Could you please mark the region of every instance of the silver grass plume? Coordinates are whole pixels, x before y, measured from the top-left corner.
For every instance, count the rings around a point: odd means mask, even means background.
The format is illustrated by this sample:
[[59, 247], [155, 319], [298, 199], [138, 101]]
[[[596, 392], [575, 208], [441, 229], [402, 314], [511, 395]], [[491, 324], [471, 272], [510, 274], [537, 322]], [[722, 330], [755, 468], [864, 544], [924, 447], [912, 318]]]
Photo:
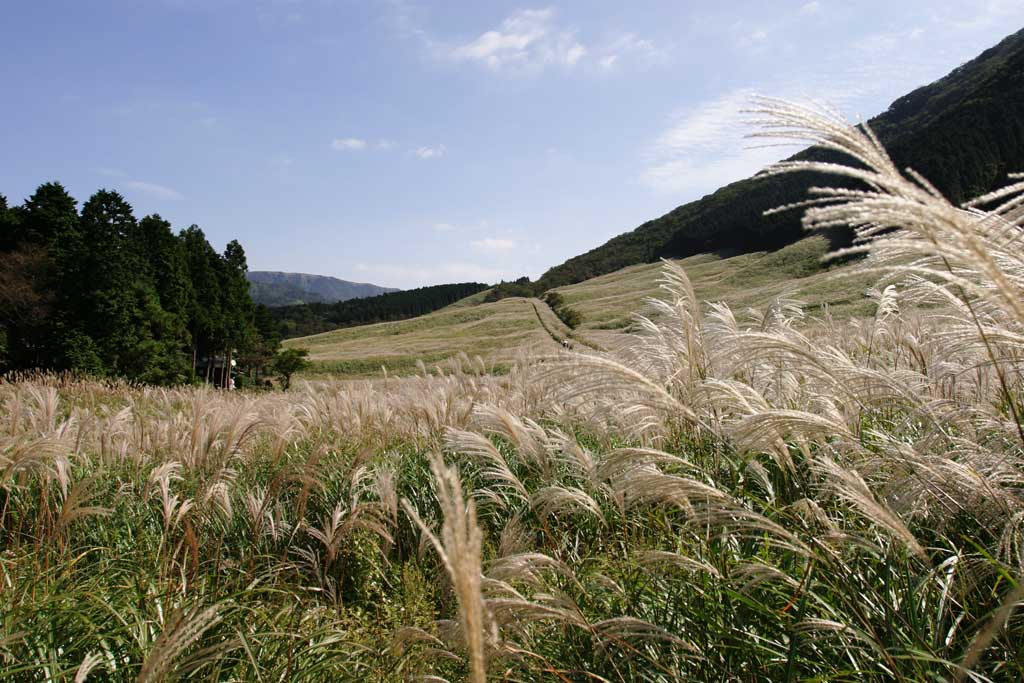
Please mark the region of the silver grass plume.
[[437, 496], [443, 515], [440, 538], [424, 523], [410, 503], [403, 499], [403, 507], [435, 549], [452, 581], [459, 607], [460, 625], [468, 656], [472, 683], [485, 683], [487, 678], [487, 613], [481, 592], [482, 533], [477, 523], [474, 502], [464, 498], [457, 468], [445, 466], [440, 456], [435, 454], [431, 458], [431, 469], [435, 482]]

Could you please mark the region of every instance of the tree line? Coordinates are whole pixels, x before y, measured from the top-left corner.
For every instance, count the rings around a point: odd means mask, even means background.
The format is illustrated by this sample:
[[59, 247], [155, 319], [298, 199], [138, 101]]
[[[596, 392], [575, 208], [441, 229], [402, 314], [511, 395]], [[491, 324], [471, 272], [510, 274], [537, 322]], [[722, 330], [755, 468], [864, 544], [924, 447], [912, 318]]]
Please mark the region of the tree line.
[[[213, 366], [228, 367], [234, 359], [254, 378], [272, 360], [280, 342], [276, 327], [266, 308], [254, 306], [249, 294], [245, 251], [235, 239], [219, 254], [196, 224], [175, 234], [170, 223], [155, 213], [136, 220], [132, 206], [116, 191], [98, 190], [78, 210], [78, 203], [59, 182], [43, 183], [22, 205], [9, 207], [6, 198], [0, 195], [0, 371], [40, 369], [122, 378], [153, 384], [175, 384], [213, 378]], [[218, 381], [226, 385], [228, 375], [221, 370]]]
[[345, 327], [406, 319], [430, 313], [486, 289], [489, 285], [469, 282], [423, 287], [333, 303], [312, 303], [270, 308], [270, 314], [276, 322], [283, 338], [306, 336]]

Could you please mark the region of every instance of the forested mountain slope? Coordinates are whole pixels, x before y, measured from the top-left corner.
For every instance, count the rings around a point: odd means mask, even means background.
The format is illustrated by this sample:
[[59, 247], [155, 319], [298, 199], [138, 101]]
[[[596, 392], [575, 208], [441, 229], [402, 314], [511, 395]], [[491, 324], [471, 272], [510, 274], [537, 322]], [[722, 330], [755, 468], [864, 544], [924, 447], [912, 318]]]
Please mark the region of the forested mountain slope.
[[313, 303], [272, 308], [270, 313], [279, 327], [282, 337], [287, 338], [315, 334], [341, 328], [382, 322], [402, 320], [427, 314], [450, 305], [486, 289], [487, 285], [480, 283], [452, 283], [384, 293], [374, 296], [330, 303]]
[[[887, 111], [868, 121], [899, 165], [915, 168], [951, 199], [959, 202], [1005, 184], [1008, 172], [1024, 171], [1024, 31], [1019, 31], [943, 78], [896, 100]], [[749, 178], [728, 185], [699, 200], [691, 202], [547, 271], [538, 282], [539, 291], [589, 279], [630, 265], [654, 261], [661, 257], [685, 257], [700, 253], [730, 254], [777, 249], [804, 237], [797, 211], [765, 217], [763, 211], [806, 198], [806, 190], [818, 180], [811, 174], [790, 174], [782, 176]], [[822, 150], [808, 149], [793, 158], [827, 158]], [[833, 242], [842, 243], [845, 233], [830, 235]]]
[[369, 297], [399, 290], [372, 284], [352, 282], [328, 276], [300, 273], [269, 271], [251, 271], [246, 274], [250, 283], [250, 292], [255, 302], [271, 306], [277, 306], [317, 302], [332, 303], [356, 298]]

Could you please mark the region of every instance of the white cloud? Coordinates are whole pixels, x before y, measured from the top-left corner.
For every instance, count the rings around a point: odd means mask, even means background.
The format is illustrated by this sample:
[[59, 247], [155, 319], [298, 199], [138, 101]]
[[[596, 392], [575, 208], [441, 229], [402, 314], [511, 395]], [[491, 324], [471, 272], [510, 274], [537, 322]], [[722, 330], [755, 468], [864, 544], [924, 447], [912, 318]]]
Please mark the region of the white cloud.
[[98, 174], [107, 177], [125, 177], [127, 174], [123, 171], [119, 169], [108, 167], [98, 167], [92, 170]]
[[951, 3], [946, 7], [934, 10], [933, 21], [945, 27], [951, 27], [955, 29], [972, 31], [995, 25], [1019, 26], [1021, 18], [1024, 13], [1021, 3], [1017, 0], [977, 0], [970, 4], [970, 9], [966, 12], [962, 3]]
[[758, 29], [753, 32], [749, 37], [750, 41], [755, 42], [761, 42], [767, 39], [768, 35], [768, 31], [765, 29]]
[[444, 155], [446, 151], [446, 147], [442, 144], [435, 147], [422, 146], [411, 151], [420, 159], [429, 159], [438, 158]]
[[208, 116], [200, 118], [199, 122], [201, 125], [207, 128], [211, 128], [215, 127], [218, 123], [218, 118], [214, 116]]
[[451, 262], [425, 266], [412, 266], [400, 264], [373, 264], [359, 263], [355, 265], [355, 270], [362, 273], [364, 277], [378, 284], [384, 284], [406, 288], [444, 283], [474, 281], [489, 283], [517, 277], [512, 271], [463, 262]]
[[486, 31], [471, 42], [446, 48], [445, 51], [448, 57], [457, 61], [466, 61], [479, 63], [493, 70], [512, 69], [535, 71], [551, 65], [574, 67], [587, 53], [587, 48], [576, 39], [574, 32], [560, 29], [554, 25], [555, 12], [552, 8], [520, 10], [503, 20], [498, 29]]
[[436, 223], [431, 226], [434, 231], [439, 232], [451, 232], [457, 229], [454, 225], [447, 223]]
[[[817, 63], [792, 72], [784, 78], [776, 78], [759, 83], [755, 92], [797, 101], [815, 101], [835, 108], [854, 121], [868, 117], [880, 111], [894, 99], [943, 75], [958, 61], [956, 40], [942, 42], [939, 30], [930, 27], [927, 32], [932, 49], [922, 49], [921, 41], [924, 31], [916, 26], [904, 30], [869, 34], [844, 45], [838, 45]], [[779, 159], [795, 153], [799, 147], [752, 148], [744, 136], [754, 131], [742, 110], [749, 107], [755, 88], [737, 88], [675, 114], [667, 127], [644, 151], [646, 166], [641, 175], [642, 182], [657, 190], [694, 197], [750, 175]]]
[[600, 68], [607, 71], [619, 66], [626, 60], [646, 66], [663, 64], [669, 61], [669, 53], [666, 49], [659, 47], [651, 40], [641, 38], [634, 33], [629, 32], [618, 35], [596, 52], [602, 55], [597, 61]]
[[656, 190], [674, 194], [683, 193], [695, 197], [711, 192], [730, 183], [750, 176], [779, 159], [781, 155], [771, 149], [737, 149], [715, 158], [666, 160], [648, 168], [644, 173], [643, 180]]
[[776, 149], [745, 149], [743, 136], [750, 131], [741, 110], [749, 106], [754, 92], [748, 89], [739, 89], [725, 94], [717, 99], [703, 103], [679, 115], [670, 127], [660, 135], [646, 153], [649, 164], [642, 177], [644, 182], [657, 190], [676, 193], [684, 192], [693, 196], [708, 192], [728, 183], [751, 175], [779, 158], [782, 154]]
[[799, 13], [802, 15], [815, 15], [820, 11], [821, 7], [821, 3], [817, 0], [812, 0], [809, 2], [807, 2], [801, 6]]
[[387, 150], [391, 149], [395, 147], [397, 143], [392, 140], [388, 139], [381, 139], [376, 144], [377, 148], [383, 150]]
[[749, 89], [739, 89], [727, 93], [719, 98], [703, 103], [679, 116], [677, 121], [657, 139], [656, 144], [660, 151], [678, 155], [685, 154], [719, 152], [725, 138], [734, 139], [746, 131], [740, 111], [749, 104], [754, 92]]
[[484, 251], [499, 252], [512, 250], [516, 248], [517, 244], [514, 240], [502, 238], [485, 238], [478, 240], [473, 240], [470, 245], [477, 249]]
[[178, 200], [183, 199], [183, 195], [175, 189], [159, 184], [136, 180], [130, 180], [125, 183], [125, 186], [132, 189], [162, 200]]
[[358, 138], [337, 138], [332, 141], [332, 148], [339, 151], [350, 150], [361, 150], [366, 148], [367, 144], [365, 140]]

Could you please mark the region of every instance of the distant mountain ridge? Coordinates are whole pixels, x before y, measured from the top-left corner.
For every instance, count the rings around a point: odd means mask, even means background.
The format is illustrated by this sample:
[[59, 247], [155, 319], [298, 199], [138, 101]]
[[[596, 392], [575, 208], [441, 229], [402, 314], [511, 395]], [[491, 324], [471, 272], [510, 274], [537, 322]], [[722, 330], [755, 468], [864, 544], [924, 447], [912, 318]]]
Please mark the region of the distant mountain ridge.
[[[913, 167], [950, 199], [958, 203], [1008, 183], [1007, 172], [1024, 171], [1024, 30], [1013, 34], [939, 80], [895, 100], [888, 110], [868, 122], [899, 167]], [[734, 254], [779, 249], [804, 237], [799, 212], [791, 211], [764, 217], [764, 211], [806, 199], [809, 187], [819, 184], [837, 185], [839, 179], [807, 173], [741, 179], [618, 236], [543, 273], [535, 288], [540, 291], [582, 281], [632, 265], [653, 262], [662, 257], [681, 258], [702, 253]], [[796, 154], [795, 159], [846, 161], [817, 147]], [[838, 231], [830, 236], [834, 246], [841, 246], [850, 236]]]
[[247, 276], [250, 283], [250, 293], [255, 303], [272, 307], [310, 303], [333, 303], [350, 299], [370, 297], [400, 290], [367, 283], [358, 283], [327, 276], [311, 274], [274, 271], [248, 271]]

